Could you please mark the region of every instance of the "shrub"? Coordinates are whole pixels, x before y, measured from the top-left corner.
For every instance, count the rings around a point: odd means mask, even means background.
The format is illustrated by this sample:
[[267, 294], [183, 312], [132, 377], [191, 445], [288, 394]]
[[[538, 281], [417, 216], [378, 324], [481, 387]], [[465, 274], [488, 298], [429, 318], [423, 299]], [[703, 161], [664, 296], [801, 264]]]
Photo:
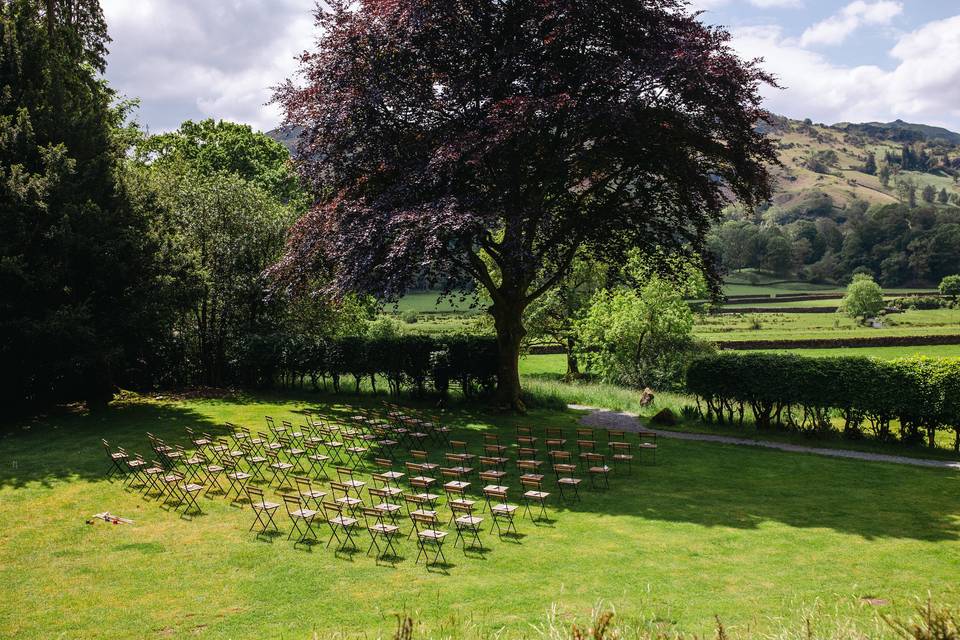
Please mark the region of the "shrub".
[[938, 309], [944, 307], [946, 302], [944, 299], [932, 296], [908, 296], [895, 299], [891, 302], [891, 305], [900, 309], [925, 310]]
[[401, 314], [401, 318], [404, 323], [410, 324], [414, 324], [418, 322], [419, 316], [418, 312], [414, 310], [410, 309], [405, 311]]
[[839, 310], [850, 317], [862, 322], [880, 313], [885, 306], [882, 289], [871, 277], [863, 274], [856, 274], [847, 288], [847, 292], [841, 303]]
[[596, 370], [604, 381], [639, 388], [649, 386], [660, 389], [669, 388], [681, 382], [692, 355], [701, 349], [692, 336], [694, 318], [692, 312], [675, 287], [665, 281], [654, 278], [639, 292], [629, 289], [601, 290], [596, 293], [585, 315], [577, 324], [579, 343], [579, 357], [587, 363], [588, 368]]
[[950, 275], [943, 278], [938, 287], [939, 291], [942, 295], [949, 296], [954, 303], [960, 295], [960, 275]]
[[496, 385], [497, 367], [497, 348], [494, 338], [463, 335], [438, 337], [397, 335], [384, 324], [364, 336], [318, 339], [293, 334], [277, 333], [249, 336], [247, 348], [238, 355], [237, 369], [245, 372], [250, 382], [263, 386], [278, 383], [290, 385], [309, 379], [315, 388], [321, 380], [331, 379], [334, 392], [340, 392], [343, 377], [352, 378], [355, 390], [359, 391], [363, 380], [369, 379], [374, 389], [378, 378], [385, 379], [392, 394], [397, 395], [404, 388], [409, 388], [420, 394], [425, 394], [429, 382], [442, 394], [453, 384], [458, 384], [466, 396], [491, 390]]
[[929, 446], [935, 446], [935, 435], [938, 430], [953, 429], [955, 436], [954, 449], [960, 448], [960, 359], [905, 358], [889, 361], [858, 357], [807, 358], [790, 354], [748, 353], [725, 353], [696, 359], [687, 372], [687, 388], [696, 395], [699, 413], [705, 420], [723, 423], [743, 422], [746, 412], [751, 412], [759, 430], [776, 426], [819, 432], [833, 429], [832, 416], [840, 416], [845, 437], [860, 437], [866, 424], [879, 439], [891, 438], [891, 421], [900, 420], [902, 440], [916, 442], [925, 436]]

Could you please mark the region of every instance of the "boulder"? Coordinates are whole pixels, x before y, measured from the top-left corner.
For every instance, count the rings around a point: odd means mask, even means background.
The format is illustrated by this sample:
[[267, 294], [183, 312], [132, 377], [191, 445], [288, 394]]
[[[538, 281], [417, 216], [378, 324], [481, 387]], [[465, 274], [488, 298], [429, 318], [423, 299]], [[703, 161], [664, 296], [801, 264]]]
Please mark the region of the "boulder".
[[651, 418], [651, 422], [658, 425], [667, 426], [672, 426], [677, 424], [677, 419], [673, 412], [668, 408], [664, 408]]

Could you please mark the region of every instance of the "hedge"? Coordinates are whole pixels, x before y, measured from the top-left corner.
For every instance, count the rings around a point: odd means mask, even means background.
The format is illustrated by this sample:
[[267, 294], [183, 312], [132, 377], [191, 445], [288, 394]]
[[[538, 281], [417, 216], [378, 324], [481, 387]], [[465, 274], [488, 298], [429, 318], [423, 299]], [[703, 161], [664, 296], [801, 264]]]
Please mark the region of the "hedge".
[[714, 345], [719, 349], [742, 350], [795, 349], [831, 349], [899, 346], [950, 345], [960, 344], [960, 335], [953, 334], [943, 335], [885, 336], [869, 336], [853, 338], [827, 338], [797, 339], [722, 341], [715, 341]]
[[891, 424], [898, 420], [903, 441], [920, 441], [925, 434], [929, 446], [935, 446], [936, 430], [951, 430], [955, 433], [954, 450], [960, 450], [960, 359], [916, 357], [887, 361], [863, 357], [809, 358], [791, 354], [768, 354], [722, 353], [696, 359], [687, 372], [687, 389], [696, 396], [701, 417], [709, 421], [742, 424], [747, 411], [751, 412], [759, 430], [775, 426], [811, 431], [833, 430], [833, 417], [842, 420], [844, 436], [859, 437], [867, 426], [879, 440], [893, 439]]
[[390, 393], [397, 395], [402, 388], [410, 388], [423, 395], [429, 385], [444, 395], [452, 382], [458, 385], [465, 395], [488, 391], [496, 385], [498, 352], [494, 338], [463, 335], [437, 338], [426, 336], [403, 336], [384, 338], [347, 337], [327, 339], [281, 333], [250, 336], [237, 355], [236, 369], [243, 372], [243, 382], [248, 385], [269, 386], [278, 383], [290, 385], [309, 381], [315, 387], [329, 379], [335, 392], [340, 392], [344, 379], [352, 380], [357, 391], [366, 379], [376, 388], [378, 378], [386, 380]]

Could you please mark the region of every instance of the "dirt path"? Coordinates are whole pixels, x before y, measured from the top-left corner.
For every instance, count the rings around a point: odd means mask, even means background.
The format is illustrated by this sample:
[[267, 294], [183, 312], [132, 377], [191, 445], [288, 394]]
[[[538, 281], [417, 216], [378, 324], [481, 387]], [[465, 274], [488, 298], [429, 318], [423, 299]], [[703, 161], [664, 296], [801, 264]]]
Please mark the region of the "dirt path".
[[575, 410], [590, 411], [579, 420], [584, 425], [598, 428], [637, 431], [642, 429], [655, 432], [660, 437], [683, 440], [768, 448], [790, 452], [819, 455], [832, 457], [945, 469], [960, 470], [960, 462], [924, 459], [849, 450], [813, 447], [784, 443], [718, 435], [681, 432], [653, 428], [648, 424], [642, 424], [635, 413], [618, 412], [581, 405], [572, 404], [568, 407]]

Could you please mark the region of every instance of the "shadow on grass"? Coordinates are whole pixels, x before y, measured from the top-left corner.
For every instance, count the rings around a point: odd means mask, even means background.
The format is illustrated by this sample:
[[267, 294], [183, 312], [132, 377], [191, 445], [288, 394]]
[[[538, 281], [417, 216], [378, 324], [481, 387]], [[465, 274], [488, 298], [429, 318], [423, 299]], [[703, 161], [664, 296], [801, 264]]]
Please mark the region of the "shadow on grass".
[[[552, 492], [549, 515], [560, 530], [568, 513], [637, 518], [638, 522], [667, 522], [750, 530], [772, 521], [798, 528], [819, 528], [863, 537], [936, 541], [960, 539], [960, 474], [949, 471], [839, 459], [710, 443], [660, 440], [656, 466], [635, 466], [631, 473], [615, 473], [608, 491], [594, 491], [583, 485], [580, 502], [561, 504], [548, 473], [543, 490]], [[101, 437], [149, 459], [148, 430], [172, 443], [188, 444], [185, 427], [218, 434], [218, 423], [187, 403], [131, 403], [115, 405], [99, 414], [55, 414], [6, 431], [0, 439], [0, 487], [22, 488], [35, 482], [44, 485], [74, 479], [103, 481], [108, 465], [100, 441]], [[477, 405], [454, 403], [442, 420], [455, 429], [454, 439], [467, 441], [470, 451], [482, 451], [483, 434], [497, 433], [504, 444], [515, 446], [516, 426], [559, 427], [572, 432], [579, 414], [536, 409], [523, 417], [492, 413]], [[252, 416], [272, 413], [295, 420], [302, 409], [341, 416], [355, 412], [357, 406], [381, 408], [384, 396], [306, 393], [249, 395], [242, 401]], [[203, 400], [203, 412], [216, 416], [218, 405], [237, 405], [232, 399]], [[435, 403], [417, 403], [417, 408], [432, 415], [437, 413]], [[518, 518], [521, 534], [540, 528]], [[511, 468], [507, 486], [519, 487], [516, 469]], [[432, 445], [432, 458], [442, 461], [443, 446]], [[256, 431], [263, 424], [247, 424]], [[265, 404], [261, 414], [255, 406]]]

